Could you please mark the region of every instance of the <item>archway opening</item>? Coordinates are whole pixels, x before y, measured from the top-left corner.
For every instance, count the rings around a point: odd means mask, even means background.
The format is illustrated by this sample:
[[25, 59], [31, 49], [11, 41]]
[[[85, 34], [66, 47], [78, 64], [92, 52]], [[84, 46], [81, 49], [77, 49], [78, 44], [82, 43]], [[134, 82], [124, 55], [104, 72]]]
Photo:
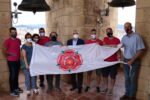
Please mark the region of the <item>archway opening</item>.
[[120, 40], [123, 36], [124, 34], [125, 36], [124, 27], [124, 23], [127, 22], [131, 22], [133, 27], [133, 30], [135, 30], [135, 26], [136, 12], [136, 5], [134, 6], [122, 8], [118, 8], [118, 23], [117, 27], [118, 33], [117, 31], [117, 36]]
[[[28, 32], [32, 34], [37, 33], [38, 33], [38, 29], [41, 27], [45, 27], [46, 25], [45, 12], [38, 12], [34, 14], [33, 12], [29, 12], [17, 10], [17, 11], [22, 13], [23, 14], [18, 14], [18, 18], [15, 18], [15, 16], [13, 16], [12, 21], [12, 26], [16, 27], [18, 32], [18, 37], [22, 40], [22, 44], [24, 41], [24, 35]], [[18, 6], [20, 4], [22, 0], [11, 0], [11, 11], [14, 12], [15, 10], [14, 2], [16, 2]]]

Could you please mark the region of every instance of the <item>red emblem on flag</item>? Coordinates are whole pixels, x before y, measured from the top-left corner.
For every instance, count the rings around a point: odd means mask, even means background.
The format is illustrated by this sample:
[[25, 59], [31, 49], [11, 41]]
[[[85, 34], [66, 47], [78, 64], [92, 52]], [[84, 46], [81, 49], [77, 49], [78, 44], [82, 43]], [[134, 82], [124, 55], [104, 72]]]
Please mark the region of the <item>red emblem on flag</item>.
[[77, 54], [79, 53], [74, 50], [70, 49], [68, 50], [62, 51], [62, 52], [58, 57], [58, 58], [57, 62], [59, 67], [65, 71], [69, 71], [78, 69], [83, 62], [82, 58], [80, 54]]

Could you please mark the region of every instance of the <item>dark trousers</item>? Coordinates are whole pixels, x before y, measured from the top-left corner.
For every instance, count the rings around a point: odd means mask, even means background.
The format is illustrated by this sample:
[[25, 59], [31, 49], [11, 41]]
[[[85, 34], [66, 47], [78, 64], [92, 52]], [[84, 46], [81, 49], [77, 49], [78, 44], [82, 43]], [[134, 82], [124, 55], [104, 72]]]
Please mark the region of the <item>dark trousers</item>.
[[60, 89], [60, 75], [46, 75], [48, 85], [48, 89], [51, 90], [53, 89], [53, 77], [55, 77], [55, 87], [58, 89]]
[[10, 92], [16, 91], [14, 90], [18, 89], [19, 85], [18, 87], [19, 84], [18, 83], [19, 69], [20, 65], [20, 61], [7, 61], [9, 69], [9, 78]]
[[83, 80], [83, 73], [79, 73], [77, 74], [71, 74], [71, 83], [73, 88], [76, 88], [81, 89], [82, 88]]
[[40, 80], [40, 84], [43, 84], [44, 82], [44, 75], [41, 75], [39, 76]]

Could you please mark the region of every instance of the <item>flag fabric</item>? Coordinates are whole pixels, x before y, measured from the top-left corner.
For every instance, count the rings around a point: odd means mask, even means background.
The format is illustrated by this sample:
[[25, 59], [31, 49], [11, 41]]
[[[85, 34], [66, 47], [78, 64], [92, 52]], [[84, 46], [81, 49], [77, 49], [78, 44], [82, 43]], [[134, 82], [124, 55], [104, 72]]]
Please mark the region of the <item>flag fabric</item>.
[[109, 66], [119, 63], [120, 63], [120, 61], [110, 62], [105, 61], [105, 59], [109, 57], [115, 53], [121, 48], [121, 44], [116, 47], [113, 47], [101, 46], [95, 43], [93, 44], [82, 45], [76, 46], [57, 46], [47, 47], [41, 46], [37, 44], [33, 45], [33, 52], [31, 61], [30, 66], [30, 70], [31, 76], [43, 75], [50, 74], [68, 74], [84, 72], [93, 70], [106, 67]]

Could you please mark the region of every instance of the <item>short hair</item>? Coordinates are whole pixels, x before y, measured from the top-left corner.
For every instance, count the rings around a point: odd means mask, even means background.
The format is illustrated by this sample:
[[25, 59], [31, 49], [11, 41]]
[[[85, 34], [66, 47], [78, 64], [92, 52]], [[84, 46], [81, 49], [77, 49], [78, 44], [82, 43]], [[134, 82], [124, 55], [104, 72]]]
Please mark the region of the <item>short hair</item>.
[[18, 30], [14, 27], [10, 27], [9, 30], [10, 33], [11, 31], [12, 30]]
[[110, 27], [106, 29], [106, 31], [109, 30], [113, 31], [112, 28], [110, 28]]
[[35, 34], [32, 35], [32, 41], [34, 38], [35, 37], [37, 36], [39, 40], [40, 38], [40, 36], [39, 35], [35, 33]]
[[25, 35], [25, 39], [27, 39], [27, 37], [29, 34], [32, 38], [32, 36], [28, 31]]
[[132, 24], [130, 22], [126, 22], [124, 25], [128, 24], [131, 28], [132, 26]]
[[91, 32], [94, 31], [96, 31], [96, 29], [92, 29]]
[[51, 32], [50, 35], [51, 38], [51, 34], [53, 33], [57, 34], [55, 35], [58, 36], [57, 32]]
[[45, 30], [44, 28], [40, 28], [39, 31], [42, 30], [46, 31]]

